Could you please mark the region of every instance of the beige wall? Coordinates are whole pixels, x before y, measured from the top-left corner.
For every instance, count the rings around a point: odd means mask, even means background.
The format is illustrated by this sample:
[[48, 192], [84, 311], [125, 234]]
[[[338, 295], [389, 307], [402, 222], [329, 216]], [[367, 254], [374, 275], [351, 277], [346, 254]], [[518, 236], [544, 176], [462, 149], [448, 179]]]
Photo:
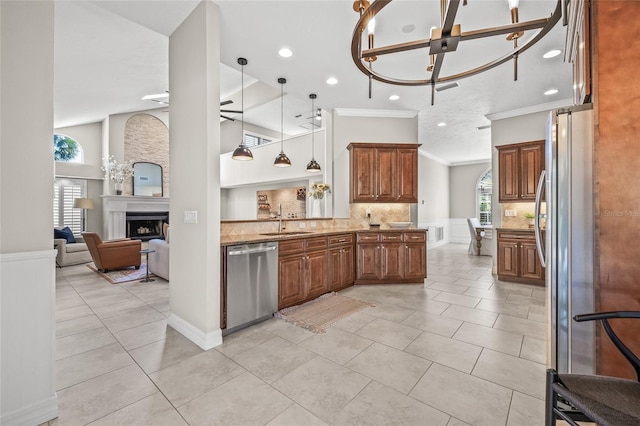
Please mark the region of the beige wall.
[[350, 218], [349, 199], [349, 152], [346, 147], [352, 142], [409, 143], [418, 143], [418, 121], [417, 116], [413, 118], [393, 118], [341, 116], [334, 112], [332, 116], [333, 130], [333, 191], [332, 195], [334, 206], [333, 217], [340, 218]]
[[53, 249], [53, 238], [51, 214], [43, 215], [42, 211], [51, 212], [53, 195], [54, 166], [52, 145], [53, 121], [53, 2], [2, 2], [2, 13], [0, 47], [1, 120], [0, 129], [0, 253], [26, 252]]
[[[170, 108], [171, 112], [170, 138], [171, 142], [171, 199], [170, 212], [172, 219], [170, 271], [170, 311], [169, 324], [204, 349], [208, 349], [221, 343], [220, 316], [220, 136], [219, 107], [220, 19], [218, 6], [209, 1], [200, 3], [171, 36], [169, 42], [169, 80], [172, 96]], [[197, 223], [186, 223], [182, 220], [185, 211], [197, 211]]]
[[476, 187], [478, 180], [487, 170], [491, 168], [491, 162], [486, 162], [475, 164], [452, 166], [449, 169], [450, 193], [450, 218], [467, 218], [476, 217], [477, 213], [476, 209], [477, 205], [476, 196], [477, 196]]

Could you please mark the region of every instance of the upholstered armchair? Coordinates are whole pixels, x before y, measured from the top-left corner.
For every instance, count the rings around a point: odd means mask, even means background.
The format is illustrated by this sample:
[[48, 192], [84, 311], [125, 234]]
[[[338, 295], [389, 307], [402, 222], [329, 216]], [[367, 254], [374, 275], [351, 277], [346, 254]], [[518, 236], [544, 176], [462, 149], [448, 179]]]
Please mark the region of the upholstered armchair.
[[82, 236], [88, 248], [96, 268], [102, 272], [109, 270], [132, 266], [138, 269], [141, 264], [141, 241], [137, 240], [123, 239], [106, 241], [102, 241], [100, 237], [97, 233], [87, 232], [83, 232]]

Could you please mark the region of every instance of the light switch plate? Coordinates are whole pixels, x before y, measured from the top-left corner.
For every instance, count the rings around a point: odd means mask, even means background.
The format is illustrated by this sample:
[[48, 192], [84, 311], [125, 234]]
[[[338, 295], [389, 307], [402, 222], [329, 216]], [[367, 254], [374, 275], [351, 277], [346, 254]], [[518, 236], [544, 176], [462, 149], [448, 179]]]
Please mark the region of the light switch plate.
[[505, 212], [505, 217], [516, 217], [517, 215], [517, 210], [513, 209], [506, 209]]
[[197, 214], [199, 212], [195, 211], [184, 211], [184, 223], [198, 223]]
[[299, 222], [299, 228], [306, 228], [306, 223], [304, 222]]

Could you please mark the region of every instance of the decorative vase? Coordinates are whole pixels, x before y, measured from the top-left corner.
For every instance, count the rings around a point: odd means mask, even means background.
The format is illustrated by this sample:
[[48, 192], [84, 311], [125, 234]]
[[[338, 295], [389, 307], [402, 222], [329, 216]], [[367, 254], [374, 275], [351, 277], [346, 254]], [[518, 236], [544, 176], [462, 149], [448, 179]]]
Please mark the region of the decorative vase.
[[322, 217], [321, 199], [317, 198], [312, 198], [311, 201], [311, 213], [310, 217], [314, 218], [318, 218]]
[[123, 189], [123, 183], [121, 182], [117, 182], [116, 181], [115, 186], [116, 195], [122, 195]]

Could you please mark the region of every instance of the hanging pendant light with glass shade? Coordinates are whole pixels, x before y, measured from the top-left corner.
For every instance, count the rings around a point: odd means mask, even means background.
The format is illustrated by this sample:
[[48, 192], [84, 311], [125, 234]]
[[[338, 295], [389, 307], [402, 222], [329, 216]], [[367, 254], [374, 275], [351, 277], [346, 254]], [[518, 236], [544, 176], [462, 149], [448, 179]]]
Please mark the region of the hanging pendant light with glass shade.
[[283, 123], [284, 110], [283, 105], [283, 99], [284, 95], [283, 88], [286, 82], [286, 78], [278, 78], [278, 82], [281, 86], [281, 150], [274, 162], [273, 167], [287, 167], [291, 166], [291, 161], [284, 152], [283, 147], [284, 138]]
[[315, 159], [315, 153], [314, 132], [316, 124], [314, 122], [316, 117], [315, 114], [316, 111], [314, 106], [314, 102], [317, 97], [317, 94], [310, 94], [309, 97], [312, 101], [311, 118], [311, 126], [312, 134], [311, 132], [312, 146], [312, 157], [311, 161], [307, 164], [306, 168], [306, 172], [314, 173], [321, 172], [321, 167], [319, 163]]
[[238, 58], [237, 62], [241, 65], [242, 72], [241, 97], [241, 142], [239, 146], [235, 149], [232, 155], [232, 159], [242, 161], [246, 161], [253, 160], [253, 156], [251, 150], [246, 146], [244, 132], [244, 121], [243, 117], [244, 107], [244, 98], [243, 94], [244, 90], [244, 66], [248, 63], [247, 59], [243, 58]]

